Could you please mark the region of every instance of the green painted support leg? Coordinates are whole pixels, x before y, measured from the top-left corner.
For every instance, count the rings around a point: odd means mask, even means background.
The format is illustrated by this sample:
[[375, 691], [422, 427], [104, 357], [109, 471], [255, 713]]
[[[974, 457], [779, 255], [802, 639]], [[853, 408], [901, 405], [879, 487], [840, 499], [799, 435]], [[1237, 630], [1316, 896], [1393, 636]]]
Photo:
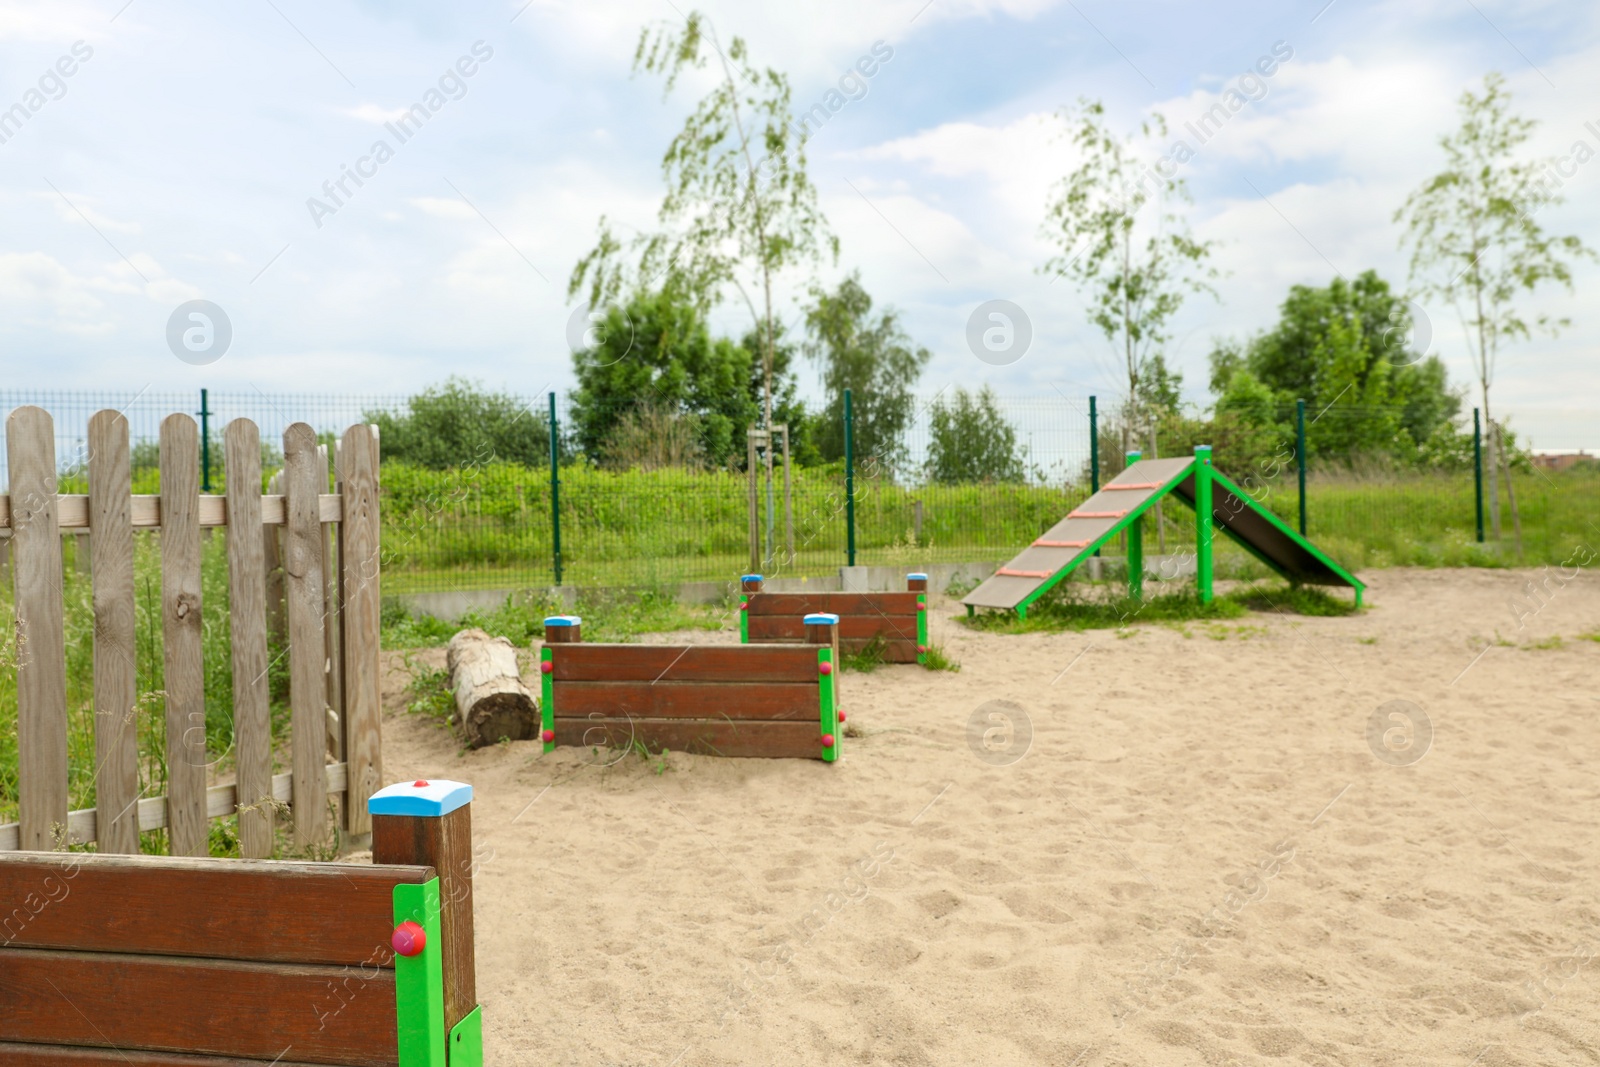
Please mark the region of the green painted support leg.
[[1199, 600], [1203, 605], [1213, 600], [1213, 543], [1214, 527], [1211, 447], [1206, 445], [1195, 446], [1195, 488], [1197, 587]]
[[1137, 601], [1142, 599], [1142, 582], [1144, 574], [1143, 549], [1143, 538], [1144, 516], [1140, 515], [1127, 529], [1127, 586], [1129, 599]]
[[400, 1067], [446, 1067], [446, 1036], [444, 1032], [444, 1007], [439, 879], [435, 878], [425, 883], [396, 885], [393, 890], [393, 912], [396, 926], [410, 922], [422, 927], [426, 946], [414, 956], [395, 956], [395, 994]]
[[927, 661], [928, 635], [927, 606], [927, 598], [925, 593], [919, 593], [917, 601], [917, 651], [916, 662], [920, 665], [925, 665]]
[[820, 757], [826, 762], [833, 762], [838, 759], [840, 751], [840, 725], [838, 718], [836, 691], [836, 674], [837, 666], [833, 661], [832, 649], [826, 648], [818, 649], [820, 731], [823, 737], [832, 740], [832, 744], [823, 746]]
[[554, 651], [548, 645], [541, 649], [541, 738], [543, 742], [543, 751], [547, 753], [554, 751], [553, 668]]

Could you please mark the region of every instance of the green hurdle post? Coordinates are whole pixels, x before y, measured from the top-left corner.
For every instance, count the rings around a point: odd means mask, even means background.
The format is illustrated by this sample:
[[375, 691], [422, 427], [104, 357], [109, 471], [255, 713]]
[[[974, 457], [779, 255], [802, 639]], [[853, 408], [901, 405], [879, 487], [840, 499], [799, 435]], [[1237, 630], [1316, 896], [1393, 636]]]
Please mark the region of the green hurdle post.
[[739, 609], [740, 615], [740, 628], [741, 644], [749, 644], [749, 624], [748, 617], [749, 599], [751, 595], [762, 591], [763, 583], [763, 576], [758, 574], [745, 574], [740, 578], [741, 600]]
[[581, 616], [549, 616], [545, 620], [545, 642], [541, 652], [541, 737], [544, 753], [554, 751], [556, 741], [553, 688], [555, 645], [581, 642]]
[[368, 800], [373, 826], [373, 863], [432, 867], [438, 875], [424, 884], [397, 884], [393, 890], [394, 929], [389, 943], [394, 952], [398, 1067], [483, 1067], [482, 1010], [475, 1002], [471, 885], [473, 862], [470, 820], [471, 785], [438, 779], [401, 783], [381, 789]]
[[907, 573], [907, 590], [917, 594], [917, 613], [916, 662], [920, 665], [926, 664], [929, 645], [927, 615], [927, 596], [928, 574], [919, 572]]
[[804, 616], [806, 644], [823, 646], [817, 650], [818, 671], [821, 760], [834, 763], [841, 755], [842, 727], [846, 714], [839, 709], [837, 696], [838, 646], [838, 615], [830, 613], [813, 613]]

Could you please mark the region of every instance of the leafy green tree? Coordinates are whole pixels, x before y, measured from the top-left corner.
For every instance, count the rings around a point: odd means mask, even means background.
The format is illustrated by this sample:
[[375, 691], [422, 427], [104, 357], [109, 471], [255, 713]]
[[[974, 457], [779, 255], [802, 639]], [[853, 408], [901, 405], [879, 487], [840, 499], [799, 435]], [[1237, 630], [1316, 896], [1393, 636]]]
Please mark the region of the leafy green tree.
[[844, 456], [843, 397], [845, 388], [852, 391], [855, 453], [858, 461], [892, 471], [904, 462], [903, 437], [915, 413], [914, 385], [932, 355], [927, 349], [916, 345], [901, 327], [897, 311], [887, 308], [874, 317], [872, 299], [853, 272], [831, 293], [818, 286], [812, 289], [813, 302], [806, 312], [808, 356], [820, 365], [826, 403], [813, 431], [817, 449], [826, 461]]
[[1411, 277], [1422, 295], [1441, 298], [1453, 305], [1468, 328], [1468, 345], [1481, 392], [1484, 417], [1489, 424], [1486, 461], [1492, 536], [1500, 538], [1496, 453], [1501, 433], [1490, 406], [1490, 391], [1499, 352], [1506, 344], [1527, 339], [1535, 328], [1554, 336], [1568, 321], [1540, 313], [1528, 318], [1517, 303], [1544, 283], [1555, 282], [1572, 291], [1571, 262], [1596, 255], [1576, 235], [1549, 236], [1533, 217], [1538, 208], [1564, 201], [1539, 178], [1553, 159], [1515, 160], [1515, 153], [1529, 138], [1537, 123], [1510, 113], [1511, 95], [1501, 74], [1486, 74], [1482, 96], [1466, 90], [1459, 100], [1460, 127], [1440, 139], [1447, 167], [1414, 190], [1394, 216], [1405, 228], [1401, 245], [1411, 245]]
[[523, 400], [504, 392], [491, 392], [466, 379], [453, 377], [410, 398], [405, 412], [368, 411], [362, 417], [379, 428], [382, 457], [434, 469], [445, 469], [497, 461], [536, 465], [548, 463], [548, 426], [541, 412], [531, 411]]
[[974, 394], [959, 386], [948, 401], [941, 399], [935, 401], [930, 411], [931, 437], [926, 472], [931, 481], [945, 484], [987, 482], [1019, 482], [1025, 479], [1024, 464], [1018, 448], [1016, 431], [1000, 410], [995, 393], [986, 385]]
[[1059, 113], [1083, 162], [1054, 186], [1041, 232], [1061, 250], [1042, 267], [1042, 273], [1069, 275], [1088, 296], [1088, 318], [1119, 351], [1127, 386], [1127, 408], [1123, 421], [1123, 450], [1131, 447], [1144, 396], [1140, 383], [1168, 336], [1168, 324], [1190, 293], [1213, 292], [1208, 280], [1218, 273], [1207, 264], [1215, 244], [1194, 238], [1177, 206], [1190, 202], [1185, 183], [1174, 168], [1170, 177], [1144, 164], [1139, 152], [1159, 145], [1168, 135], [1164, 118], [1157, 113], [1141, 124], [1137, 137], [1121, 138], [1108, 127], [1102, 102], [1085, 99]]
[[[598, 344], [575, 352], [573, 358], [577, 386], [571, 394], [571, 435], [579, 450], [597, 460], [608, 455], [608, 443], [624, 425], [630, 443], [627, 455], [638, 454], [637, 440], [649, 427], [668, 427], [673, 416], [693, 417], [699, 445], [696, 454], [715, 467], [730, 462], [743, 465], [745, 429], [753, 423], [758, 410], [749, 393], [751, 352], [727, 339], [713, 339], [696, 307], [663, 293], [636, 295], [623, 310], [612, 306], [596, 332]], [[670, 448], [666, 455], [688, 454]]]
[[[1305, 399], [1319, 428], [1307, 440], [1311, 454], [1348, 459], [1358, 455], [1412, 456], [1419, 445], [1459, 413], [1460, 397], [1450, 389], [1445, 366], [1435, 355], [1422, 359], [1404, 344], [1414, 334], [1409, 305], [1370, 269], [1351, 281], [1336, 277], [1325, 287], [1294, 285], [1281, 307], [1278, 325], [1242, 346], [1224, 341], [1211, 354], [1211, 388], [1221, 398], [1247, 388], [1238, 378], [1243, 373], [1274, 395], [1280, 421], [1285, 420], [1297, 399]], [[1231, 406], [1219, 399], [1218, 412]]]
[[[802, 133], [791, 119], [791, 92], [787, 76], [777, 69], [752, 67], [744, 39], [735, 36], [724, 50], [709, 19], [695, 10], [680, 24], [661, 23], [642, 29], [632, 68], [662, 77], [668, 95], [684, 71], [704, 69], [715, 54], [721, 69], [714, 88], [701, 99], [661, 160], [667, 191], [658, 213], [661, 232], [641, 234], [626, 246], [603, 216], [597, 245], [577, 263], [569, 281], [569, 296], [587, 289], [591, 307], [614, 303], [626, 291], [653, 285], [705, 312], [722, 301], [731, 287], [742, 299], [759, 334], [763, 383], [762, 426], [772, 426], [777, 332], [774, 310], [773, 282], [798, 264], [818, 261], [826, 251], [837, 259], [837, 240], [830, 236], [807, 172]], [[772, 464], [767, 455], [769, 542], [771, 537]]]

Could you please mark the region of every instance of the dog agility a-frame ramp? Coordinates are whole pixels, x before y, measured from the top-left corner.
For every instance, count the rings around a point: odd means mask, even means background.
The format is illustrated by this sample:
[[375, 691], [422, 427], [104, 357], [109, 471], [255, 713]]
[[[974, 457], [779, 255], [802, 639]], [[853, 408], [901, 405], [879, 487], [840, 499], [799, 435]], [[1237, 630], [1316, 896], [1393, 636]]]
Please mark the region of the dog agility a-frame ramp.
[[1351, 586], [1359, 607], [1364, 585], [1211, 465], [1210, 447], [1196, 447], [1194, 457], [1145, 460], [1130, 452], [1127, 468], [962, 599], [970, 614], [979, 607], [1013, 610], [1025, 618], [1029, 606], [1119, 534], [1126, 532], [1129, 594], [1136, 598], [1142, 595], [1144, 514], [1163, 498], [1171, 495], [1195, 511], [1196, 519], [1196, 575], [1199, 598], [1206, 603], [1213, 597], [1213, 551], [1215, 530], [1219, 529], [1279, 575], [1294, 583]]

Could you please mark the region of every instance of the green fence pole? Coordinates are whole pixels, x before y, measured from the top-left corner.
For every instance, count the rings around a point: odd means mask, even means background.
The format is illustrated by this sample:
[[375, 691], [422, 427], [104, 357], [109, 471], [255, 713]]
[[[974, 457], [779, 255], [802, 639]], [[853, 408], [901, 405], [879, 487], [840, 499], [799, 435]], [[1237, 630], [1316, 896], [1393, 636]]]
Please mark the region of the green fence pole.
[[[1091, 495], [1099, 491], [1100, 483], [1098, 431], [1097, 398], [1091, 394], [1089, 401]], [[1096, 549], [1094, 554], [1095, 558], [1100, 556], [1100, 550]]]
[[1197, 586], [1199, 598], [1202, 604], [1211, 602], [1213, 595], [1213, 573], [1212, 538], [1214, 521], [1213, 510], [1213, 491], [1211, 459], [1211, 446], [1198, 444], [1195, 448], [1196, 467], [1195, 473], [1196, 550], [1197, 560]]
[[[1143, 537], [1144, 517], [1141, 513], [1127, 529], [1126, 554], [1128, 598], [1136, 601], [1142, 599], [1142, 582], [1144, 570], [1143, 555]], [[1125, 466], [1131, 466], [1142, 458], [1142, 453], [1138, 451], [1128, 451], [1125, 456]]]
[[210, 474], [209, 429], [208, 390], [203, 387], [200, 391], [201, 401], [199, 414], [200, 418], [201, 461], [202, 476], [201, 487], [202, 492], [211, 492]]
[[1307, 533], [1306, 466], [1305, 401], [1299, 398], [1296, 402], [1296, 455], [1298, 482], [1299, 512], [1299, 531], [1303, 538]]
[[563, 579], [563, 565], [560, 530], [558, 421], [556, 407], [556, 395], [553, 390], [549, 395], [550, 483], [551, 489], [552, 538], [554, 585], [561, 586]]
[[1481, 414], [1480, 409], [1475, 407], [1473, 414], [1473, 444], [1475, 487], [1475, 508], [1476, 540], [1479, 544], [1484, 542], [1483, 468], [1482, 457]]
[[846, 491], [847, 553], [848, 565], [852, 567], [856, 566], [856, 540], [855, 517], [853, 423], [852, 390], [847, 387], [844, 391], [844, 435]]

